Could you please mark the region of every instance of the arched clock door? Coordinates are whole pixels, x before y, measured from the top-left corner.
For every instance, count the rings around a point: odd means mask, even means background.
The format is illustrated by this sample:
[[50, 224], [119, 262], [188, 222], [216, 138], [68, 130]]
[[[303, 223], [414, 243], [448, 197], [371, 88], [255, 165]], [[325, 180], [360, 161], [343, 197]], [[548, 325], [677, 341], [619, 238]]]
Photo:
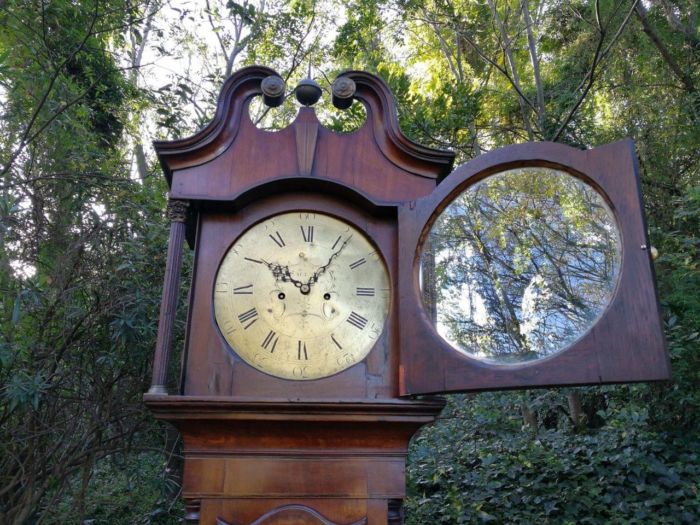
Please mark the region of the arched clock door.
[[429, 393], [661, 380], [670, 377], [632, 141], [623, 141], [586, 151], [552, 143], [514, 145], [488, 153], [455, 169], [432, 194], [400, 209], [399, 220], [400, 249], [413, 257], [401, 258], [399, 271], [401, 339], [402, 395]]

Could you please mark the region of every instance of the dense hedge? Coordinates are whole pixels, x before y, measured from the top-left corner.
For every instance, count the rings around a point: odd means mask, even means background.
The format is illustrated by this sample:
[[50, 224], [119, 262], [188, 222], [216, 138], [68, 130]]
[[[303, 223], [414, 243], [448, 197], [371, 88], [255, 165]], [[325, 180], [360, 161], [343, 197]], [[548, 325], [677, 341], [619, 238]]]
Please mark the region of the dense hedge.
[[[462, 524], [473, 523], [644, 524], [655, 523], [700, 523], [700, 434], [671, 428], [654, 430], [644, 408], [614, 407], [619, 399], [630, 397], [630, 387], [607, 387], [582, 393], [588, 403], [609, 402], [610, 407], [598, 411], [596, 417], [608, 420], [602, 427], [576, 433], [561, 409], [557, 418], [548, 413], [551, 428], [522, 427], [519, 412], [523, 394], [501, 393], [451, 397], [441, 420], [435, 425], [425, 429], [413, 442], [408, 472], [407, 524], [412, 525], [435, 523]], [[550, 391], [539, 393], [551, 401], [562, 392]]]

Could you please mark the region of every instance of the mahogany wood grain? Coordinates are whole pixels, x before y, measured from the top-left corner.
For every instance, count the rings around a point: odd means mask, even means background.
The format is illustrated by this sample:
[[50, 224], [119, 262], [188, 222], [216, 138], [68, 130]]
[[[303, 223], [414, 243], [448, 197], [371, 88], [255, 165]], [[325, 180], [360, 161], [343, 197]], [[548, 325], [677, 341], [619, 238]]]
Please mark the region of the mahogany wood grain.
[[[316, 517], [306, 512], [290, 516], [284, 513], [284, 509], [310, 509], [327, 521], [340, 525], [354, 525], [358, 524], [375, 525], [386, 525], [387, 501], [381, 499], [359, 500], [347, 500], [327, 498], [321, 499], [316, 498], [299, 501], [283, 500], [256, 501], [235, 499], [225, 500], [205, 500], [201, 523], [229, 523], [233, 525], [307, 525], [323, 525], [325, 522], [311, 521]], [[260, 520], [278, 517], [281, 521], [260, 521]], [[224, 516], [230, 516], [227, 520]]]
[[[275, 178], [305, 175], [305, 168], [300, 174], [298, 152], [302, 152], [301, 165], [306, 168], [313, 162], [312, 175], [337, 181], [356, 189], [379, 201], [396, 202], [428, 194], [434, 188], [436, 180], [450, 172], [456, 154], [419, 145], [406, 137], [399, 128], [394, 98], [387, 86], [380, 78], [365, 72], [352, 71], [343, 74], [354, 80], [357, 86], [355, 97], [365, 105], [367, 116], [365, 124], [352, 134], [335, 133], [321, 126], [312, 108], [300, 108], [298, 119], [285, 129], [274, 132], [259, 130], [250, 120], [248, 106], [252, 97], [262, 95], [260, 84], [265, 77], [278, 74], [273, 70], [260, 66], [250, 66], [237, 71], [226, 82], [222, 88], [214, 118], [211, 123], [193, 136], [169, 142], [155, 141], [154, 146], [170, 186], [172, 198], [231, 201], [248, 187]], [[297, 131], [298, 127], [315, 129], [318, 133], [315, 152], [310, 152], [310, 142], [297, 146]], [[309, 132], [301, 130], [299, 135], [309, 138]]]
[[[297, 524], [318, 525], [343, 525], [338, 522], [331, 521], [315, 510], [305, 505], [297, 504], [288, 504], [273, 509], [251, 523], [251, 525], [293, 525]], [[367, 519], [366, 517], [348, 525], [367, 525]], [[236, 525], [218, 518], [217, 525]]]
[[353, 523], [366, 518], [368, 525], [386, 525], [389, 521], [390, 503], [394, 524], [400, 513], [400, 502], [405, 496], [405, 463], [410, 437], [423, 425], [433, 421], [444, 405], [444, 400], [434, 398], [422, 400], [351, 400], [294, 402], [236, 398], [148, 395], [145, 401], [158, 418], [172, 422], [182, 433], [186, 460], [182, 491], [191, 516], [200, 515], [200, 524], [213, 524], [218, 517], [229, 523], [249, 524], [284, 505], [305, 505], [334, 523]]
[[[173, 197], [189, 201], [193, 210], [187, 225], [187, 240], [195, 251], [183, 360], [181, 396], [145, 395], [145, 401], [158, 417], [175, 424], [183, 436], [185, 463], [183, 491], [187, 524], [268, 524], [317, 523], [382, 525], [400, 523], [400, 503], [404, 495], [405, 461], [408, 442], [421, 425], [432, 422], [443, 407], [443, 401], [398, 401], [398, 362], [397, 286], [398, 282], [397, 205], [431, 193], [438, 179], [450, 171], [455, 154], [426, 148], [409, 141], [399, 130], [392, 94], [379, 78], [360, 72], [347, 73], [357, 84], [356, 98], [365, 105], [368, 120], [355, 133], [339, 134], [322, 127], [312, 108], [301, 108], [293, 124], [274, 134], [255, 128], [247, 112], [252, 97], [259, 95], [261, 81], [275, 71], [255, 65], [233, 74], [223, 86], [213, 121], [193, 137], [154, 144]], [[329, 378], [298, 382], [271, 377], [247, 365], [226, 343], [215, 324], [212, 298], [215, 275], [225, 253], [244, 230], [269, 216], [291, 210], [321, 211], [347, 221], [368, 235], [388, 264], [392, 289], [391, 308], [383, 334], [363, 362]], [[163, 374], [163, 358], [158, 354], [158, 382]], [[181, 229], [170, 249], [181, 247]], [[169, 253], [169, 268], [180, 262]]]
[[[417, 176], [387, 160], [379, 149], [372, 128], [367, 124], [351, 134], [339, 134], [322, 127], [311, 108], [300, 108], [298, 119], [285, 129], [274, 132], [263, 131], [255, 127], [246, 113], [241, 122], [237, 140], [220, 156], [208, 162], [206, 172], [197, 166], [180, 169], [174, 172], [171, 191], [173, 196], [181, 199], [234, 201], [238, 195], [263, 182], [308, 175], [317, 178], [324, 178], [344, 184], [379, 201], [392, 202], [408, 200], [417, 196], [430, 194], [435, 185], [435, 178]], [[311, 143], [304, 143], [297, 147], [297, 139], [311, 141], [308, 137], [309, 129], [317, 131], [314, 156], [310, 152]], [[299, 173], [299, 166], [305, 170]]]
[[[401, 208], [399, 215], [399, 252], [412, 255], [399, 258], [399, 291], [401, 367], [401, 395], [425, 393], [486, 390], [563, 385], [666, 380], [671, 375], [658, 306], [658, 302], [640, 193], [633, 144], [627, 140], [586, 151], [552, 143], [525, 144], [507, 147], [479, 157], [459, 167], [429, 196]], [[608, 202], [618, 223], [622, 239], [622, 261], [618, 286], [609, 307], [591, 329], [567, 349], [546, 359], [515, 365], [498, 365], [479, 361], [455, 349], [439, 336], [422, 306], [418, 282], [419, 250], [432, 221], [454, 197], [472, 184], [498, 172], [525, 166], [548, 166], [568, 172], [595, 187]]]
[[[402, 203], [429, 194], [452, 167], [454, 153], [435, 150], [413, 143], [400, 132], [392, 94], [379, 78], [363, 72], [346, 72], [357, 84], [356, 99], [366, 107], [367, 120], [355, 133], [339, 134], [322, 127], [312, 108], [301, 108], [294, 123], [274, 134], [255, 128], [247, 112], [252, 98], [261, 94], [260, 82], [275, 71], [256, 65], [234, 73], [223, 86], [213, 121], [192, 137], [154, 144], [173, 197], [189, 201], [192, 209], [186, 228], [187, 241], [195, 250], [179, 396], [145, 395], [145, 401], [158, 417], [176, 425], [184, 439], [185, 472], [183, 489], [187, 524], [307, 523], [309, 517], [339, 524], [383, 525], [401, 523], [400, 503], [404, 495], [405, 459], [409, 440], [419, 427], [435, 420], [443, 405], [441, 400], [398, 401], [398, 292], [397, 207]], [[236, 355], [221, 336], [214, 320], [212, 293], [215, 276], [224, 254], [245, 229], [273, 214], [294, 210], [317, 211], [336, 216], [363, 231], [382, 254], [390, 272], [392, 292], [390, 312], [382, 335], [363, 362], [329, 378], [298, 382], [271, 377], [249, 366]]]
[[304, 111], [300, 114], [295, 123], [295, 136], [297, 149], [298, 169], [298, 173], [303, 176], [307, 176], [311, 175], [313, 166], [319, 129], [320, 125], [313, 112]]

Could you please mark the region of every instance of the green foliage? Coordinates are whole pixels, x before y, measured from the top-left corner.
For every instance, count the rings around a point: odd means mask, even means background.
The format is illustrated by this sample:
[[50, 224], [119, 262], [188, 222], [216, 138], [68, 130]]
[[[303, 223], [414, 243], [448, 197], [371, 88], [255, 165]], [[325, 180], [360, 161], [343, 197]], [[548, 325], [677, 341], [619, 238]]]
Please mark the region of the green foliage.
[[163, 225], [164, 183], [155, 178], [140, 182], [131, 179], [122, 149], [126, 106], [134, 92], [108, 49], [108, 33], [123, 22], [120, 2], [109, 5], [85, 0], [79, 10], [69, 3], [7, 3], [0, 12], [4, 27], [0, 35], [0, 50], [12, 49], [2, 81], [6, 120], [2, 127], [0, 190], [0, 490], [0, 522], [17, 525], [32, 521], [61, 502], [80, 515], [85, 509], [90, 478], [103, 462], [118, 451], [129, 449], [138, 434], [138, 449], [148, 446], [152, 421], [140, 404], [141, 393], [147, 388], [148, 368], [154, 340], [167, 232]]
[[351, 8], [347, 10], [347, 21], [340, 27], [334, 42], [333, 54], [336, 60], [340, 60], [344, 68], [353, 69], [361, 68], [375, 72], [386, 61], [387, 51], [381, 37], [384, 26], [381, 14], [381, 8], [383, 3], [370, 0], [360, 0], [353, 3]]
[[[626, 406], [614, 403], [597, 414], [608, 422], [603, 428], [577, 434], [567, 420], [560, 418], [553, 427], [533, 433], [521, 427], [519, 394], [482, 394], [477, 396], [452, 396], [439, 424], [422, 431], [412, 444], [407, 507], [408, 524], [443, 523], [449, 524], [508, 523], [607, 524], [696, 523], [700, 514], [700, 498], [697, 485], [700, 475], [700, 435], [681, 433], [670, 429], [656, 430], [650, 427], [646, 411], [638, 405]], [[620, 393], [629, 393], [621, 386]]]
[[167, 465], [163, 462], [163, 454], [155, 452], [116, 456], [100, 463], [95, 468], [87, 489], [91, 496], [84, 510], [75, 508], [69, 499], [62, 500], [58, 505], [55, 513], [43, 521], [48, 524], [77, 523], [81, 522], [98, 524], [105, 523], [140, 525], [167, 525], [179, 523], [184, 511], [182, 503], [172, 498], [172, 493], [179, 489], [178, 481], [169, 474]]
[[662, 303], [666, 311], [665, 325], [669, 352], [674, 372], [674, 383], [657, 400], [658, 408], [670, 424], [688, 429], [697, 429], [700, 413], [700, 241], [697, 236], [700, 229], [700, 185], [689, 188], [684, 196], [676, 200], [669, 230], [664, 231], [658, 227], [651, 230], [661, 253], [657, 262], [657, 273]]
[[[224, 77], [243, 64], [260, 63], [280, 70], [290, 88], [309, 71], [326, 89], [335, 72], [352, 67], [379, 73], [396, 95], [401, 128], [419, 143], [456, 150], [459, 163], [499, 146], [527, 140], [554, 140], [586, 148], [631, 136], [636, 142], [651, 238], [660, 253], [656, 268], [674, 380], [668, 385], [593, 388], [454, 397], [439, 423], [423, 432], [411, 447], [408, 523], [697, 523], [700, 519], [697, 482], [700, 477], [700, 156], [700, 43], [697, 1], [673, 0], [661, 2], [473, 0], [437, 1], [390, 0], [237, 2], [225, 0], [174, 4], [157, 0], [55, 0], [50, 2], [10, 0], [0, 3], [0, 359], [0, 523], [179, 523], [176, 444], [171, 432], [162, 433], [140, 402], [148, 383], [166, 248], [165, 187], [147, 142], [149, 137], [185, 136], [208, 122]], [[337, 132], [351, 132], [363, 123], [366, 113], [357, 102], [348, 113], [332, 109], [326, 96], [319, 108], [323, 122]], [[259, 126], [278, 130], [293, 119], [298, 109], [290, 97], [279, 110], [252, 109]], [[148, 67], [160, 59], [172, 59], [166, 66]]]

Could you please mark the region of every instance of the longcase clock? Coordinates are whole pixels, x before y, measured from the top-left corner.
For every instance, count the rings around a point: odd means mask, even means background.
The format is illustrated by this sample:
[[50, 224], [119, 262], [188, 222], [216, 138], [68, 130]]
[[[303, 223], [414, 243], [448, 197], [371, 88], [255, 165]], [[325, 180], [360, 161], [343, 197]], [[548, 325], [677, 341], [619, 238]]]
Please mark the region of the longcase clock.
[[[365, 105], [366, 121], [355, 133], [337, 134], [321, 126], [312, 107], [322, 91], [311, 79], [294, 89], [303, 106], [291, 126], [273, 133], [258, 129], [249, 118], [249, 103], [259, 95], [271, 107], [282, 102], [286, 87], [275, 70], [254, 65], [232, 74], [223, 87], [213, 121], [193, 137], [154, 144], [170, 188], [171, 233], [152, 384], [144, 400], [158, 418], [174, 424], [183, 436], [185, 458], [183, 488], [188, 524], [293, 524], [378, 525], [403, 523], [404, 473], [408, 441], [422, 425], [435, 421], [445, 400], [420, 394], [491, 389], [665, 379], [668, 371], [631, 143], [624, 142], [585, 152], [554, 144], [525, 144], [486, 154], [452, 172], [454, 154], [417, 145], [400, 133], [392, 94], [378, 76], [356, 71], [342, 73], [331, 86], [335, 106]], [[167, 377], [184, 242], [195, 252], [180, 382], [174, 389]]]

